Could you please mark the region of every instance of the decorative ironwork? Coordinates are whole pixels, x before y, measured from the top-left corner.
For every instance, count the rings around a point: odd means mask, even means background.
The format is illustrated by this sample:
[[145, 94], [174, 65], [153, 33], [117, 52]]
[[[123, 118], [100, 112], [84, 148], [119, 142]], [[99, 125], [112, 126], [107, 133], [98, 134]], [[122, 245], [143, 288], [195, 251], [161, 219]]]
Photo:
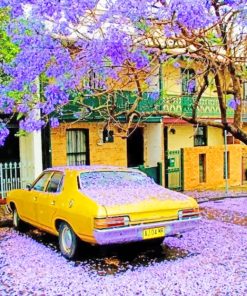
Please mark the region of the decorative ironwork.
[[[171, 112], [188, 116], [192, 116], [192, 107], [195, 100], [195, 97], [191, 96], [185, 96], [169, 95], [164, 98], [164, 111]], [[219, 105], [217, 98], [213, 97], [202, 97], [199, 103], [197, 110], [197, 117], [202, 118], [219, 118], [221, 117]], [[234, 114], [234, 110], [230, 108], [227, 108], [227, 117], [229, 118], [233, 118]], [[225, 100], [227, 105], [230, 98], [229, 98]]]
[[[121, 112], [130, 109], [137, 97], [137, 93], [132, 91], [116, 91], [116, 92], [99, 97], [90, 96], [86, 98], [84, 98], [83, 103], [94, 108], [96, 108], [102, 105], [107, 105], [106, 109], [91, 113], [87, 108], [80, 106], [80, 101], [79, 96], [82, 94], [74, 93], [71, 97], [71, 102], [68, 106], [64, 107], [62, 118], [69, 120], [78, 119], [80, 116], [89, 121], [94, 121], [101, 120], [109, 116], [108, 111], [114, 109], [114, 112]], [[192, 107], [195, 100], [195, 97], [191, 95], [183, 95], [183, 96], [168, 94], [170, 95], [164, 95], [162, 99], [158, 92], [143, 92], [143, 98], [140, 102], [136, 110], [142, 112], [162, 111], [174, 113], [179, 115], [192, 116]], [[216, 97], [202, 97], [197, 108], [197, 117], [202, 118], [219, 118], [221, 117], [219, 105]], [[159, 122], [161, 118], [160, 116], [151, 116], [145, 119], [146, 122]], [[234, 114], [234, 110], [230, 108], [227, 108], [227, 118], [233, 118]], [[226, 101], [226, 106], [230, 99], [229, 97]], [[121, 120], [125, 120], [124, 116]]]
[[26, 184], [32, 181], [33, 175], [32, 170], [33, 172], [33, 166], [31, 165], [14, 162], [9, 162], [11, 163], [0, 163], [0, 196], [4, 198], [5, 197], [7, 192], [13, 189], [16, 189], [25, 188]]

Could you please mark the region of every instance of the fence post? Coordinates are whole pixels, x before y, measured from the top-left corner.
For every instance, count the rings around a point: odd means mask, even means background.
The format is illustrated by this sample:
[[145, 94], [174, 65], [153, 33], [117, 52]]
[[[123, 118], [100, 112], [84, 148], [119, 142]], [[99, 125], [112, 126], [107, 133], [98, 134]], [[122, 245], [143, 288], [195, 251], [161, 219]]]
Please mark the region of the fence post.
[[0, 165], [0, 198], [3, 198], [3, 166], [1, 162]]

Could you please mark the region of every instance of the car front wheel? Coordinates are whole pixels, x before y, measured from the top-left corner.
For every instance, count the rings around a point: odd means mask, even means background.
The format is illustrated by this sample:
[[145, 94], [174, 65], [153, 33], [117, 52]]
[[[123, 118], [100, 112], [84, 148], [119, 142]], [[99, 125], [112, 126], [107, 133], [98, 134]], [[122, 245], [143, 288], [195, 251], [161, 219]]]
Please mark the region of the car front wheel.
[[13, 226], [16, 230], [21, 231], [25, 231], [27, 228], [27, 226], [25, 222], [21, 220], [18, 213], [16, 207], [13, 211]]
[[71, 227], [66, 223], [64, 222], [60, 224], [59, 231], [59, 247], [62, 254], [65, 258], [70, 259], [74, 258], [76, 256], [78, 247], [78, 239]]

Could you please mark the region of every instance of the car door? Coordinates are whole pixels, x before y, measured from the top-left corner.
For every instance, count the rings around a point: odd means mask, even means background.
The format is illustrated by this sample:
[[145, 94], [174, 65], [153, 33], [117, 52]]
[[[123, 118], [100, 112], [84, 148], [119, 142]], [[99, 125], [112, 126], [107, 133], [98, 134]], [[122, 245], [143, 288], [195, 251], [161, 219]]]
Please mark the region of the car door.
[[63, 178], [64, 176], [62, 172], [54, 172], [50, 179], [45, 191], [41, 193], [39, 197], [39, 201], [37, 204], [37, 218], [39, 225], [43, 228], [48, 230], [52, 228], [52, 220], [54, 215], [55, 215], [57, 208], [57, 201], [61, 196], [62, 187], [63, 183]]
[[29, 190], [26, 190], [25, 195], [23, 209], [23, 215], [26, 220], [33, 224], [37, 224], [37, 203], [39, 199], [40, 193], [44, 191], [46, 188], [48, 181], [51, 176], [52, 172], [43, 172], [38, 179], [34, 182]]

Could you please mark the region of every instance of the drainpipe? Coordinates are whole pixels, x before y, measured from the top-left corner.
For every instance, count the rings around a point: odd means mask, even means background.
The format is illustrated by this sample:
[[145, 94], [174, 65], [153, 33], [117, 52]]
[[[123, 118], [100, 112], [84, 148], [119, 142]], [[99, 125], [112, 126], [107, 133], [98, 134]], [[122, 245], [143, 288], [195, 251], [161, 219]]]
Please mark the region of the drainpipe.
[[224, 129], [224, 146], [225, 150], [224, 148], [225, 152], [224, 150], [225, 166], [225, 193], [228, 194], [228, 164], [227, 149], [227, 131], [228, 130]]
[[[163, 73], [163, 64], [160, 60], [159, 63], [159, 98], [160, 100], [163, 99], [164, 92], [164, 88]], [[163, 104], [162, 105], [163, 107]]]

